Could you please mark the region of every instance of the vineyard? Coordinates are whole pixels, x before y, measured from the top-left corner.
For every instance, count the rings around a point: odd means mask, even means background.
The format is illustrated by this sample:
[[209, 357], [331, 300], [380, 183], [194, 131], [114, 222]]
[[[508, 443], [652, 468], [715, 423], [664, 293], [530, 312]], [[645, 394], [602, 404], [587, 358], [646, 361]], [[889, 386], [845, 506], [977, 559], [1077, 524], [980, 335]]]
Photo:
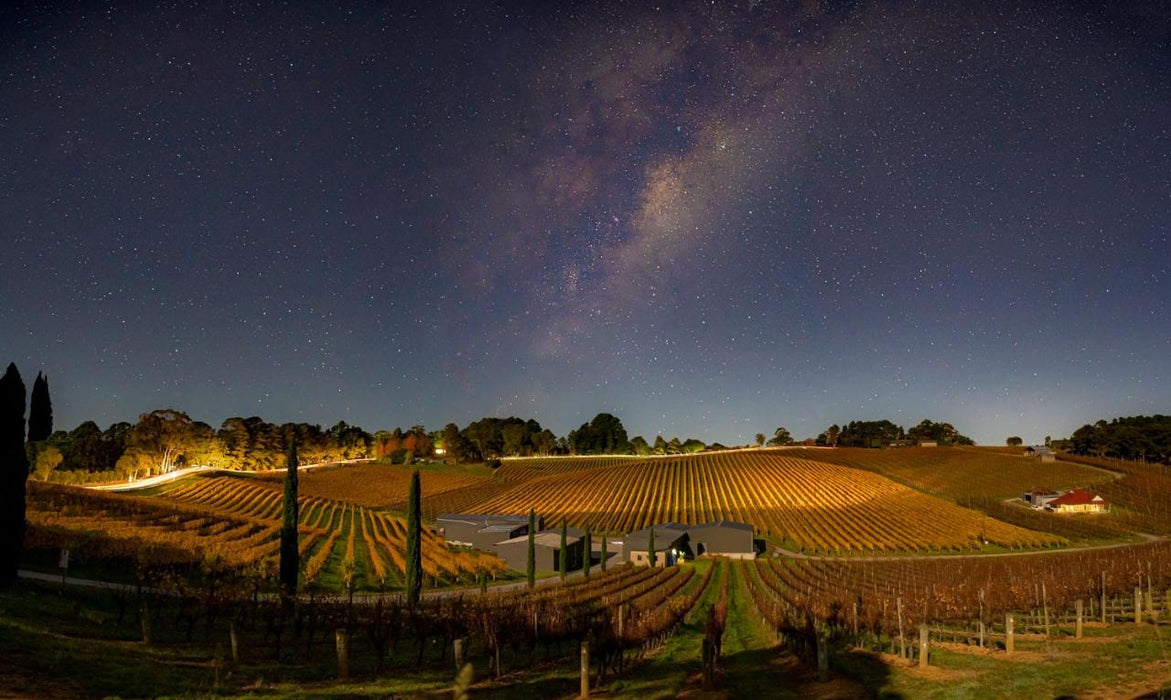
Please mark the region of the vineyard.
[[[246, 479], [222, 476], [189, 480], [168, 491], [165, 496], [133, 497], [37, 483], [30, 490], [29, 520], [33, 547], [69, 546], [81, 556], [100, 558], [121, 554], [155, 563], [204, 562], [228, 569], [273, 572], [278, 551], [282, 493]], [[301, 497], [300, 501], [299, 543], [304, 581], [336, 587], [379, 589], [400, 586], [405, 565], [405, 520], [347, 503], [315, 497]], [[503, 563], [489, 555], [450, 551], [442, 540], [425, 531], [423, 539], [423, 568], [432, 585], [472, 582], [479, 574], [503, 574]]]
[[[299, 495], [349, 503], [370, 508], [386, 508], [404, 510], [407, 491], [412, 469], [406, 466], [374, 462], [308, 471], [299, 474]], [[472, 469], [420, 467], [421, 490], [425, 499], [467, 487], [475, 487], [487, 482], [490, 475], [474, 473]], [[279, 492], [283, 487], [284, 472], [261, 476], [256, 482]]]
[[868, 471], [794, 457], [776, 451], [724, 453], [626, 462], [533, 479], [477, 502], [470, 512], [525, 512], [532, 507], [554, 525], [564, 521], [573, 526], [623, 533], [661, 522], [694, 523], [725, 519], [750, 523], [761, 533], [805, 551], [849, 553], [897, 550], [925, 551], [977, 549], [983, 540], [1007, 547], [1041, 547], [1064, 544], [1063, 538], [1006, 524], [915, 490]]
[[[801, 454], [811, 459], [872, 471], [927, 492], [982, 511], [994, 518], [1026, 528], [1055, 534], [1071, 540], [1097, 541], [1123, 538], [1136, 532], [1161, 535], [1171, 533], [1171, 472], [1163, 465], [1086, 457], [1065, 454], [1055, 463], [1041, 463], [1005, 448], [907, 448], [895, 450], [842, 449], [831, 450], [801, 450]], [[1108, 515], [1090, 518], [1071, 518], [1030, 510], [1009, 500], [1032, 488], [1066, 489], [1073, 486], [1081, 486], [1108, 499], [1113, 507]]]

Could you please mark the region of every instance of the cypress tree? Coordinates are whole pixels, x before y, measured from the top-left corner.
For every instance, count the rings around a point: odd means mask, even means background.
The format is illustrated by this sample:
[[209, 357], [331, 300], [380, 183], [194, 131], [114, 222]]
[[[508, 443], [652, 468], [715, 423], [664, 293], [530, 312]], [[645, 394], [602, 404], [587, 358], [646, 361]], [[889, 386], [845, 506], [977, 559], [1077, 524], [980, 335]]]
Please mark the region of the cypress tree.
[[607, 538], [603, 532], [601, 544], [600, 565], [601, 570], [605, 573], [607, 566], [607, 561], [608, 557], [607, 548]]
[[590, 574], [590, 570], [592, 563], [592, 551], [591, 532], [589, 528], [586, 528], [584, 536], [584, 542], [583, 549], [584, 553], [583, 568], [583, 572], [584, 578], [588, 579]]
[[12, 585], [16, 579], [26, 526], [26, 485], [29, 467], [25, 446], [25, 411], [26, 389], [14, 362], [0, 379], [0, 588]]
[[286, 455], [287, 471], [284, 488], [283, 515], [280, 542], [279, 577], [282, 597], [291, 598], [296, 595], [299, 569], [298, 533], [297, 528], [299, 517], [298, 492], [298, 477], [297, 473], [298, 461], [296, 442], [290, 438]]
[[527, 576], [528, 588], [532, 589], [535, 585], [535, 537], [536, 521], [534, 509], [530, 508], [527, 545]]
[[560, 552], [559, 571], [561, 580], [564, 581], [566, 577], [568, 569], [567, 527], [567, 523], [563, 520], [560, 535]]
[[406, 564], [406, 596], [408, 605], [413, 606], [417, 605], [421, 596], [423, 572], [421, 546], [422, 533], [421, 512], [421, 488], [419, 471], [416, 467], [412, 472], [409, 489], [407, 523]]
[[38, 373], [34, 383], [30, 399], [28, 427], [28, 442], [42, 442], [48, 439], [52, 432], [52, 409], [47, 378], [42, 373]]
[[652, 525], [649, 532], [648, 545], [648, 557], [650, 565], [653, 567], [657, 565], [657, 559], [655, 551], [655, 537], [654, 526]]

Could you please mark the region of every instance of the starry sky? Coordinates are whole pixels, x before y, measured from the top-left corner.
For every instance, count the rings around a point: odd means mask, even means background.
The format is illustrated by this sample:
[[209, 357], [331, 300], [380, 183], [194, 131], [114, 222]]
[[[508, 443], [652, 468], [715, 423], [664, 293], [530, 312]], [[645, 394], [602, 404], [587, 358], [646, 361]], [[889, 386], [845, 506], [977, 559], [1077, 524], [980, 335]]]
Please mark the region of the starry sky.
[[468, 422], [486, 415], [534, 417], [561, 435], [603, 410], [621, 417], [630, 433], [738, 443], [783, 424], [799, 439], [842, 421], [886, 418], [909, 427], [925, 418], [950, 422], [982, 444], [1065, 435], [1097, 418], [1171, 411], [1171, 16], [1161, 2], [747, 2], [476, 2], [399, 3], [5, 3], [0, 18], [0, 349], [28, 375], [49, 372], [58, 429], [92, 418], [103, 426], [156, 408], [175, 407], [214, 425], [233, 415], [379, 428]]

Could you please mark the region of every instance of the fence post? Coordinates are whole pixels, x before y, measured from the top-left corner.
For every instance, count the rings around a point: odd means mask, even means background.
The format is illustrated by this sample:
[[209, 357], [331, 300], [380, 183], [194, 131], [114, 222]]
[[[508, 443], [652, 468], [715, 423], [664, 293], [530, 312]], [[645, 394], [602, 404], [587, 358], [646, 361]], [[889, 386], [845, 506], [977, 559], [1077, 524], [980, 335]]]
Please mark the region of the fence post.
[[928, 666], [929, 646], [929, 633], [927, 624], [921, 624], [919, 630], [919, 652], [920, 656], [918, 665], [922, 668]]
[[588, 640], [581, 641], [580, 662], [580, 698], [588, 698], [590, 692], [589, 681], [589, 670], [590, 666], [589, 657], [589, 644]]
[[1080, 598], [1075, 602], [1076, 614], [1076, 621], [1075, 638], [1082, 639], [1083, 629], [1083, 612], [1084, 614], [1083, 602]]
[[453, 643], [453, 653], [454, 661], [457, 672], [463, 668], [465, 652], [465, 642], [463, 638], [456, 638]]
[[985, 643], [985, 624], [982, 620], [978, 622], [979, 640], [979, 647], [984, 649]]
[[140, 603], [139, 609], [141, 621], [143, 643], [149, 646], [152, 642], [150, 615], [149, 607], [147, 602], [144, 598]]
[[1134, 597], [1135, 606], [1134, 613], [1134, 621], [1136, 625], [1142, 624], [1142, 591], [1141, 587], [1136, 587]]
[[702, 641], [702, 680], [704, 689], [711, 689], [713, 686], [713, 646], [712, 641], [706, 634]]
[[818, 630], [816, 638], [817, 644], [817, 658], [819, 678], [820, 682], [825, 682], [829, 680], [828, 644], [827, 636], [824, 629]]
[[336, 646], [338, 665], [338, 677], [341, 679], [347, 679], [349, 675], [348, 636], [346, 629], [342, 628], [336, 630], [335, 635]]
[[1100, 602], [1100, 620], [1103, 625], [1107, 622], [1107, 612], [1106, 575], [1104, 571], [1102, 573], [1102, 582]]
[[1014, 617], [1012, 613], [1008, 613], [1006, 616], [1006, 635], [1005, 650], [1007, 654], [1012, 654], [1014, 651]]

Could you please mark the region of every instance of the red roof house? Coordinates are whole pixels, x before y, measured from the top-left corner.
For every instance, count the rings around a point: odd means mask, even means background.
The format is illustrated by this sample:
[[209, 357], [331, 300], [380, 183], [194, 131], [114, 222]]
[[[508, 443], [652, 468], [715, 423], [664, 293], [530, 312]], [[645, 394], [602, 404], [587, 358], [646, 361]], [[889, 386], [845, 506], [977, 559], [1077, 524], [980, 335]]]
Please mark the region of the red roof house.
[[1109, 502], [1100, 496], [1089, 493], [1079, 488], [1075, 488], [1061, 496], [1048, 502], [1046, 508], [1061, 513], [1086, 512], [1105, 512], [1109, 510]]

